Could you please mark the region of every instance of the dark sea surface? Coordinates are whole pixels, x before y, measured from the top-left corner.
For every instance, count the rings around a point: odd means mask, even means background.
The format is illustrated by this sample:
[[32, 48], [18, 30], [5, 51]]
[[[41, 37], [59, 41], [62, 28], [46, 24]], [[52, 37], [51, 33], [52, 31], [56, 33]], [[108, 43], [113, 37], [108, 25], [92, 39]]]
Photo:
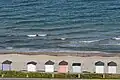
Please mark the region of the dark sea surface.
[[[120, 0], [0, 0], [0, 51], [24, 51], [22, 52], [31, 51], [62, 51], [94, 51], [115, 52], [120, 52]], [[38, 36], [34, 35], [38, 34]]]

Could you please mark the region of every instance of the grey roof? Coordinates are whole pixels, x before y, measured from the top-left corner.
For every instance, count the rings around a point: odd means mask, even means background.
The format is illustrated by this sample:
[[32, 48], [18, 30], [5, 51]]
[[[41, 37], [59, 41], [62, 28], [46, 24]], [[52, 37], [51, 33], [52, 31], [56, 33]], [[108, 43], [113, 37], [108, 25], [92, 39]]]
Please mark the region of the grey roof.
[[59, 65], [68, 65], [68, 62], [67, 62], [63, 60], [63, 61], [60, 62]]
[[72, 66], [81, 66], [81, 63], [73, 63]]
[[5, 61], [1, 63], [3, 64], [11, 64], [12, 62], [13, 61], [5, 60]]
[[117, 66], [117, 63], [116, 63], [112, 61], [107, 64], [109, 66]]
[[97, 66], [104, 66], [104, 62], [99, 61], [94, 64]]
[[50, 60], [46, 62], [45, 65], [54, 65], [54, 62]]
[[30, 61], [32, 62], [28, 62], [27, 65], [30, 64], [36, 65], [37, 63], [38, 62]]

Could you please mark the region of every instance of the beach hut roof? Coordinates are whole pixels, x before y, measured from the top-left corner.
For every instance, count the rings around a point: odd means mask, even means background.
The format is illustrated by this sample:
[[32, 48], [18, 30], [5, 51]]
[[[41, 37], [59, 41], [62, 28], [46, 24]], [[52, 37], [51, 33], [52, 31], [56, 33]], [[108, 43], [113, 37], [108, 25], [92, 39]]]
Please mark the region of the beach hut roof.
[[5, 60], [5, 61], [1, 63], [3, 64], [11, 64], [12, 62], [13, 61]]
[[72, 66], [81, 66], [81, 63], [73, 63]]
[[30, 64], [36, 65], [37, 63], [33, 61], [29, 62], [28, 61], [27, 65]]
[[67, 62], [63, 60], [63, 61], [60, 62], [59, 65], [68, 65], [68, 62]]
[[112, 61], [108, 63], [108, 66], [117, 66], [117, 63], [116, 63]]
[[50, 60], [46, 62], [45, 65], [54, 65], [54, 62]]
[[99, 61], [94, 64], [97, 66], [104, 66], [104, 62]]

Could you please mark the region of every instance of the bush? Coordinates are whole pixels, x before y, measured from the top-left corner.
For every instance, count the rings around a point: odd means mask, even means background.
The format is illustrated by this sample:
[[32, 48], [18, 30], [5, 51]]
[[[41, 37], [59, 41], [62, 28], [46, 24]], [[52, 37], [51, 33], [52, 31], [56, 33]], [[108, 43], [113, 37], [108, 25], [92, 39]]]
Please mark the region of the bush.
[[94, 74], [90, 73], [92, 74], [82, 74], [81, 73], [80, 78], [85, 79], [102, 79], [103, 78], [103, 74]]
[[77, 79], [78, 78], [78, 74], [67, 74], [67, 78], [73, 79]]
[[89, 73], [91, 72], [85, 71], [81, 72], [84, 73]]
[[59, 74], [54, 74], [54, 78], [67, 78], [65, 79], [69, 78], [67, 79], [71, 78], [69, 79], [74, 79], [78, 78], [78, 74], [69, 74], [65, 73], [67, 74], [63, 73], [57, 73]]
[[[0, 71], [0, 77], [9, 78], [52, 78], [52, 73], [44, 73], [32, 72], [28, 72], [14, 71]], [[103, 76], [104, 75], [105, 75], [105, 78], [104, 79], [120, 79], [120, 74], [101, 74], [89, 73], [85, 73], [87, 74], [80, 74], [80, 78], [83, 79], [103, 79]], [[56, 73], [58, 74], [54, 74], [54, 78], [69, 79], [78, 79], [78, 74], [74, 74], [62, 73]]]
[[32, 78], [52, 78], [52, 74], [48, 73], [39, 73], [35, 72], [31, 72], [26, 74], [29, 76], [27, 77]]
[[2, 77], [11, 78], [25, 78], [26, 77], [26, 73], [15, 71], [5, 71], [1, 72], [1, 78], [3, 74], [4, 76]]
[[59, 74], [54, 74], [54, 78], [67, 78], [65, 73], [57, 73]]
[[108, 79], [120, 79], [120, 74], [105, 74], [105, 78]]

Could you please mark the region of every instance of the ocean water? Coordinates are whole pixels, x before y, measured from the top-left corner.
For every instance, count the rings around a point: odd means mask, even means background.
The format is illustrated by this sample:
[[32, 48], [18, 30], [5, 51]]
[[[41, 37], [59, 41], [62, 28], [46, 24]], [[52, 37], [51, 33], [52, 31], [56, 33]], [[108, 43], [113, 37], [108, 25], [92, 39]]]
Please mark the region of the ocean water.
[[[93, 51], [114, 52], [120, 52], [120, 0], [1, 0], [0, 3], [0, 51], [33, 51], [37, 52], [42, 51]], [[38, 34], [37, 36], [35, 35]]]

